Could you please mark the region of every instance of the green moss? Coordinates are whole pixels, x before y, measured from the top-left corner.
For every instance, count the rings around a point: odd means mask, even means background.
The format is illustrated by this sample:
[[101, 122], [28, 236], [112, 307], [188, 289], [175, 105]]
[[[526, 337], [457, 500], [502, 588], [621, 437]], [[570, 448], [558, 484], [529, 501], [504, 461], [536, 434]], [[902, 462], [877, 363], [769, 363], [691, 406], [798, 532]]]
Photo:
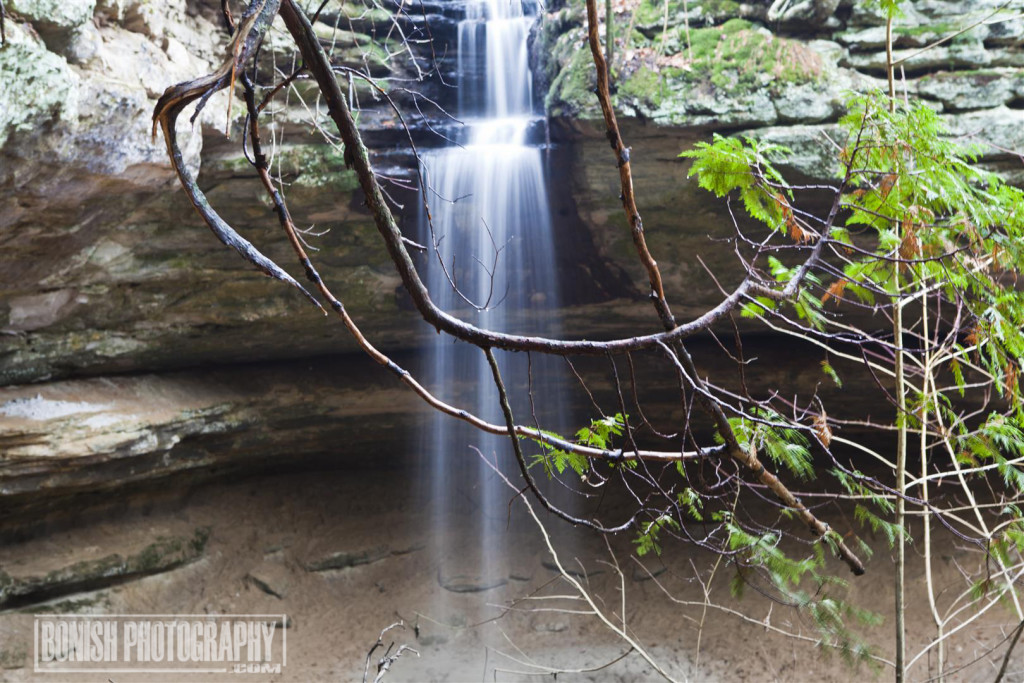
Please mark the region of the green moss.
[[678, 30], [666, 47], [688, 57], [684, 65], [655, 67], [648, 63], [639, 64], [632, 71], [624, 70], [619, 83], [618, 96], [621, 102], [641, 111], [653, 112], [667, 106], [685, 107], [686, 95], [695, 89], [713, 87], [728, 97], [740, 99], [762, 89], [777, 93], [781, 88], [818, 80], [822, 70], [820, 56], [798, 42], [776, 37], [755, 29], [751, 23], [740, 19], [732, 19], [721, 26], [690, 30], [691, 51], [686, 51], [683, 29]]
[[552, 84], [546, 100], [546, 107], [552, 116], [569, 116], [578, 114], [588, 108], [596, 106], [596, 99], [593, 93], [596, 81], [590, 51], [580, 50], [573, 54], [567, 65], [563, 67]]
[[315, 187], [329, 186], [336, 191], [351, 192], [359, 187], [358, 177], [354, 171], [346, 168], [343, 150], [330, 145], [322, 145], [304, 145], [296, 148], [290, 158], [281, 160], [281, 171], [286, 174], [296, 176], [295, 180], [297, 184]]
[[540, 32], [536, 53], [539, 60], [539, 68], [546, 83], [550, 84], [554, 82], [564, 66], [568, 64], [577, 50], [583, 34], [581, 17], [569, 8], [565, 8], [555, 14], [547, 17], [540, 25]]
[[[657, 0], [641, 0], [640, 4], [635, 8], [633, 16], [635, 25], [642, 27], [661, 27], [664, 22], [664, 2]], [[673, 8], [670, 2], [669, 14], [671, 19], [673, 13]]]
[[717, 18], [730, 16], [735, 17], [740, 11], [741, 7], [740, 3], [733, 0], [705, 0], [701, 4], [701, 6], [707, 14]]
[[736, 93], [741, 93], [765, 85], [775, 88], [783, 84], [797, 84], [815, 80], [820, 76], [821, 68], [820, 56], [795, 41], [769, 35], [753, 29], [750, 23], [740, 19], [732, 19], [719, 28], [699, 29], [691, 32], [693, 63], [689, 72], [692, 78], [708, 81], [721, 89]]
[[664, 85], [659, 74], [645, 66], [641, 67], [621, 84], [619, 91], [620, 95], [634, 98], [652, 109], [657, 109], [661, 104], [664, 94]]
[[[741, 4], [733, 0], [689, 0], [684, 4], [683, 0], [669, 0], [667, 10], [667, 26], [672, 27], [682, 25], [687, 14], [689, 15], [691, 28], [701, 25], [715, 24], [737, 16], [741, 10]], [[633, 23], [646, 33], [651, 35], [664, 29], [666, 24], [666, 9], [664, 0], [642, 0], [633, 12]]]
[[753, 27], [752, 23], [746, 20], [738, 18], [731, 18], [722, 25], [721, 30], [724, 35], [732, 35], [745, 30], [749, 30]]
[[647, 38], [644, 34], [639, 31], [634, 29], [630, 35], [624, 47], [625, 50], [634, 49], [638, 49], [653, 46], [653, 42]]
[[912, 26], [905, 26], [893, 25], [893, 33], [898, 36], [900, 35], [909, 36], [918, 36], [932, 34], [937, 34], [944, 35], [960, 29], [953, 24], [946, 22], [931, 23]]
[[[721, 26], [708, 28], [692, 29], [689, 33], [689, 50], [687, 50], [687, 37], [685, 29], [681, 28], [676, 31], [674, 43], [679, 45], [678, 51], [691, 54], [696, 65], [719, 61], [724, 57], [728, 59], [732, 55], [722, 54], [723, 46], [727, 53], [735, 50], [738, 43], [733, 41], [722, 43], [728, 39], [752, 33], [750, 22], [740, 19], [731, 19]], [[753, 33], [759, 37], [760, 34]]]
[[[328, 144], [289, 145], [278, 147], [275, 155], [271, 160], [271, 172], [281, 176], [286, 181], [301, 186], [318, 188], [323, 187], [330, 187], [341, 192], [351, 192], [359, 187], [357, 174], [345, 166], [343, 150]], [[222, 170], [240, 176], [248, 176], [255, 173], [245, 156], [239, 155], [216, 160], [218, 171]]]

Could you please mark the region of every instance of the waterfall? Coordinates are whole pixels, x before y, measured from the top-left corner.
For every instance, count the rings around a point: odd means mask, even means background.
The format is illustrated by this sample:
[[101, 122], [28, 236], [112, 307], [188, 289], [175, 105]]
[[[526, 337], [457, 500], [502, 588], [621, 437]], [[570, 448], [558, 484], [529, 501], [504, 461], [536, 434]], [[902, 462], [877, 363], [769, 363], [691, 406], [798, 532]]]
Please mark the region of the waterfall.
[[[452, 146], [425, 153], [422, 158], [426, 197], [431, 207], [432, 226], [421, 211], [419, 240], [426, 245], [437, 244], [437, 255], [430, 248], [425, 279], [438, 306], [479, 326], [497, 331], [557, 335], [560, 331], [556, 315], [560, 301], [546, 179], [541, 150], [529, 142], [544, 121], [534, 114], [527, 42], [537, 9], [518, 0], [470, 0], [458, 29], [459, 116], [463, 123]], [[481, 433], [448, 416], [434, 415], [426, 427], [421, 444], [428, 466], [432, 542], [443, 558], [454, 555], [484, 582], [499, 578], [504, 539], [507, 535], [507, 500], [514, 495], [479, 458], [471, 446], [499, 462], [506, 473], [516, 472], [509, 438]], [[440, 396], [494, 423], [504, 424], [489, 366], [481, 350], [439, 335], [427, 351], [425, 373]], [[557, 380], [563, 368], [555, 358], [496, 352], [518, 422], [532, 424], [535, 415], [544, 429], [566, 430]], [[539, 450], [523, 444], [528, 453]], [[545, 478], [539, 467], [535, 476]]]

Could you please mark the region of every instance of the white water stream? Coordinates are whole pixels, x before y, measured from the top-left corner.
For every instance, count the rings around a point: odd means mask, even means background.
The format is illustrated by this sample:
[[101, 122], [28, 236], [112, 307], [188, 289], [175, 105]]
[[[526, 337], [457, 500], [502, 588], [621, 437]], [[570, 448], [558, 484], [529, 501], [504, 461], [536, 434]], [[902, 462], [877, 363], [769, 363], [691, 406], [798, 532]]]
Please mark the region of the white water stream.
[[[534, 113], [527, 44], [536, 9], [517, 0], [470, 0], [458, 30], [459, 117], [464, 123], [454, 145], [424, 154], [423, 163], [434, 230], [421, 214], [419, 239], [426, 245], [436, 244], [439, 256], [431, 254], [425, 276], [433, 299], [443, 308], [484, 328], [507, 332], [557, 334], [561, 331], [555, 316], [560, 302], [551, 220], [542, 150], [529, 144], [530, 131], [543, 122]], [[498, 460], [506, 474], [517, 472], [509, 439], [480, 433], [449, 417], [436, 414], [427, 426], [422, 446], [429, 463], [432, 542], [443, 558], [457, 552], [463, 566], [476, 567], [481, 579], [497, 576], [507, 534], [507, 502], [514, 494], [498, 480], [470, 447]], [[426, 370], [440, 396], [497, 424], [504, 422], [487, 360], [481, 350], [440, 335], [427, 353]], [[557, 381], [564, 368], [557, 359], [496, 351], [518, 423], [533, 424], [535, 415], [542, 427], [556, 431], [568, 429]], [[538, 447], [524, 442], [526, 453], [537, 453]], [[469, 518], [470, 538], [452, 529], [466, 529]], [[545, 479], [539, 466], [534, 476]]]

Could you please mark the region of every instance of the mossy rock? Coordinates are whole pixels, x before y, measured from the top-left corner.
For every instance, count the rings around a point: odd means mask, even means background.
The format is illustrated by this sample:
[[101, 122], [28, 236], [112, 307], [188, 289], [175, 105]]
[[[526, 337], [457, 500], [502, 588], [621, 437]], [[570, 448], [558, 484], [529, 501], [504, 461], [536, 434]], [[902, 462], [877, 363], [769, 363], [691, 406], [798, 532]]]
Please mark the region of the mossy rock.
[[[359, 188], [358, 177], [354, 171], [345, 166], [343, 145], [336, 147], [326, 143], [305, 145], [289, 145], [277, 147], [273, 160], [273, 172], [288, 183], [305, 187], [317, 188], [328, 187], [337, 192], [353, 192]], [[215, 161], [218, 171], [225, 171], [242, 176], [252, 175], [255, 171], [247, 158], [240, 154], [235, 156], [223, 157]]]
[[722, 126], [765, 124], [776, 120], [771, 99], [782, 96], [796, 88], [807, 86], [816, 91], [819, 87], [825, 67], [820, 56], [802, 43], [773, 35], [743, 20], [733, 19], [719, 27], [691, 30], [689, 48], [680, 30], [670, 44], [680, 46], [679, 52], [664, 59], [661, 64], [642, 64], [620, 76], [618, 102], [642, 116], [673, 125], [698, 124], [717, 121]]
[[820, 80], [822, 69], [821, 57], [798, 41], [775, 36], [741, 19], [733, 19], [718, 27], [691, 31], [692, 62], [690, 71], [675, 71], [675, 75], [696, 80], [705, 79], [718, 87], [740, 95], [754, 88], [767, 86], [774, 90]]
[[7, 11], [31, 22], [35, 30], [54, 48], [63, 45], [77, 28], [92, 19], [96, 5], [96, 0], [9, 0], [5, 3]]
[[44, 46], [31, 38], [25, 30], [8, 22], [7, 33], [8, 42], [0, 50], [0, 80], [4, 85], [4, 106], [0, 108], [0, 149], [12, 134], [40, 132], [57, 119], [75, 120], [78, 114], [78, 88], [80, 79], [70, 68], [64, 58], [46, 50]]
[[561, 69], [552, 83], [545, 104], [549, 115], [556, 117], [596, 118], [601, 114], [594, 91], [596, 83], [592, 59], [589, 50], [575, 50], [568, 63]]
[[667, 4], [662, 0], [642, 0], [634, 11], [632, 19], [637, 29], [652, 38], [665, 29], [680, 27], [687, 23], [693, 28], [718, 24], [741, 15], [744, 9], [742, 5], [734, 0], [690, 0], [685, 3], [681, 0], [669, 0]]
[[355, 551], [339, 551], [309, 562], [304, 566], [308, 572], [320, 572], [346, 569], [369, 564], [385, 559], [392, 554], [391, 549], [386, 544], [372, 548]]
[[[332, 23], [318, 22], [313, 26], [318, 40], [334, 65], [346, 67], [367, 73], [374, 78], [380, 78], [403, 68], [409, 56], [404, 52], [400, 41], [390, 38], [372, 36], [374, 29], [363, 26], [369, 33], [353, 30], [356, 26], [342, 17], [337, 27]], [[269, 32], [260, 55], [260, 67], [270, 71], [282, 63], [289, 63], [294, 53], [294, 44], [287, 33], [282, 30]], [[383, 25], [390, 26], [390, 19]]]
[[330, 187], [333, 191], [349, 193], [358, 189], [359, 183], [356, 173], [347, 167], [344, 160], [344, 150], [342, 146], [323, 145], [304, 145], [293, 148], [280, 163], [280, 169], [285, 174], [294, 176], [294, 182], [303, 186], [316, 187]]
[[657, 109], [661, 106], [665, 93], [661, 75], [649, 67], [642, 65], [629, 78], [625, 79], [619, 89], [619, 93], [622, 97], [626, 97], [642, 103], [645, 108], [652, 111]]
[[11, 645], [7, 647], [0, 648], [0, 669], [7, 670], [21, 669], [27, 666], [29, 659], [28, 651], [23, 647]]
[[[636, 117], [670, 125], [706, 125], [715, 123], [725, 127], [772, 124], [777, 118], [772, 98], [782, 96], [796, 88], [802, 88], [803, 97], [812, 96], [820, 90], [825, 98], [824, 73], [828, 67], [821, 55], [801, 42], [776, 36], [746, 20], [734, 18], [719, 26], [692, 29], [688, 32], [679, 26], [657, 35], [645, 45], [643, 37], [630, 37], [635, 43], [624, 62], [616, 62], [613, 81], [617, 87], [613, 103], [620, 111], [633, 112]], [[549, 115], [594, 120], [601, 115], [594, 92], [595, 81], [594, 68], [588, 50], [576, 49], [566, 58], [550, 89], [546, 103]], [[555, 59], [559, 59], [568, 42], [580, 39], [572, 31], [559, 37], [554, 50]], [[824, 107], [825, 116], [832, 107]]]
[[171, 570], [192, 562], [202, 556], [210, 534], [209, 527], [196, 528], [192, 536], [160, 537], [137, 553], [126, 556], [116, 553], [94, 560], [86, 560], [53, 570], [41, 576], [11, 577], [0, 570], [0, 607], [32, 605], [65, 595], [102, 589], [136, 578]]
[[354, 26], [359, 30], [365, 30], [369, 27], [380, 26], [386, 29], [391, 27], [395, 15], [379, 5], [357, 2], [345, 2], [338, 5], [330, 2], [321, 14], [317, 26], [323, 25], [345, 27]]

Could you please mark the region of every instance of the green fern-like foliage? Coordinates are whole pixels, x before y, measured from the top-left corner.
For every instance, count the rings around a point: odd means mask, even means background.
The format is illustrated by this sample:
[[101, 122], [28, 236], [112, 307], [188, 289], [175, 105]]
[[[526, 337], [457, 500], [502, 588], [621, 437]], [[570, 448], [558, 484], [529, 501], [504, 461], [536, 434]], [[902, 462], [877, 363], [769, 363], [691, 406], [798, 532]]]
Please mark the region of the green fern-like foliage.
[[848, 664], [855, 666], [865, 663], [872, 665], [873, 651], [851, 626], [874, 626], [881, 623], [881, 617], [873, 612], [861, 609], [843, 598], [842, 594], [847, 586], [846, 582], [831, 575], [827, 571], [824, 547], [830, 543], [814, 544], [812, 554], [801, 557], [793, 557], [781, 548], [781, 535], [775, 532], [755, 534], [729, 522], [727, 526], [729, 548], [735, 554], [737, 569], [731, 584], [733, 596], [742, 597], [744, 587], [751, 579], [751, 570], [755, 570], [766, 579], [781, 600], [795, 606], [810, 618], [821, 639], [819, 644], [839, 653]]
[[[569, 468], [581, 477], [585, 476], [591, 465], [585, 456], [575, 452], [563, 450], [541, 439], [533, 439], [542, 449], [540, 453], [533, 455], [530, 467], [541, 465], [548, 478], [563, 474]], [[592, 420], [590, 425], [582, 427], [576, 434], [576, 443], [586, 446], [607, 450], [613, 448], [614, 438], [622, 436], [628, 415], [617, 413], [613, 416]], [[561, 439], [562, 437], [553, 432], [544, 431], [545, 434]]]
[[636, 553], [641, 557], [653, 551], [657, 555], [661, 555], [661, 547], [659, 543], [659, 534], [663, 529], [668, 528], [678, 530], [680, 527], [679, 523], [669, 514], [664, 514], [642, 526], [637, 536], [633, 541], [636, 545]]
[[[748, 417], [735, 417], [728, 420], [741, 449], [747, 450], [764, 451], [769, 455], [773, 462], [784, 467], [797, 478], [806, 480], [814, 478], [815, 474], [807, 437], [776, 412], [766, 409], [754, 409]], [[725, 442], [720, 435], [716, 435], [716, 441], [720, 443]]]
[[[969, 487], [988, 485], [1005, 507], [979, 544], [1000, 567], [1018, 566], [1024, 556], [1024, 518], [1016, 504], [1024, 492], [1024, 413], [1019, 379], [1024, 362], [1024, 288], [1017, 285], [1024, 268], [1024, 193], [978, 165], [982, 148], [966, 146], [952, 136], [933, 108], [908, 102], [893, 107], [884, 93], [850, 96], [837, 140], [841, 170], [837, 206], [829, 221], [809, 224], [794, 207], [794, 190], [771, 165], [787, 152], [747, 139], [717, 136], [682, 155], [694, 161], [690, 173], [713, 195], [740, 201], [747, 216], [772, 229], [759, 256], [750, 261], [762, 281], [772, 284], [780, 296], [759, 295], [746, 300], [741, 315], [753, 319], [786, 317], [785, 324], [808, 339], [828, 330], [849, 341], [886, 346], [892, 337], [838, 319], [854, 306], [879, 307], [911, 306], [908, 341], [918, 345], [921, 325], [914, 322], [923, 302], [930, 306], [932, 381], [924, 382], [921, 365], [910, 365], [915, 374], [905, 387], [907, 410], [893, 419], [898, 427], [925, 434], [924, 458], [945, 458], [939, 466]], [[791, 556], [782, 549], [781, 536], [772, 530], [755, 532], [730, 523], [728, 544], [738, 561], [734, 587], [740, 591], [754, 571], [766, 576], [780, 594], [794, 597], [807, 585], [828, 581], [824, 567], [812, 558]], [[775, 464], [799, 480], [815, 477], [806, 429], [765, 407], [746, 408], [729, 417], [730, 424], [741, 448], [767, 454]], [[905, 528], [895, 522], [894, 490], [852, 468], [832, 470], [840, 490], [857, 499], [853, 517], [864, 527], [890, 544], [914, 542]], [[854, 612], [831, 594], [800, 602], [815, 624], [837, 642], [845, 642], [844, 655], [859, 659], [858, 645], [844, 633]], [[972, 414], [957, 403], [974, 391], [996, 407]], [[841, 379], [826, 356], [820, 367], [837, 389], [844, 390]], [[899, 14], [896, 0], [874, 0], [870, 4], [893, 17]], [[976, 594], [1007, 590], [1005, 583], [979, 580]], [[802, 260], [817, 246], [825, 259], [803, 268]], [[828, 534], [817, 548], [836, 543]]]
[[679, 157], [694, 159], [687, 177], [697, 176], [699, 186], [722, 198], [737, 191], [747, 213], [752, 217], [776, 229], [784, 229], [792, 195], [781, 176], [769, 160], [769, 156], [780, 157], [790, 154], [790, 150], [782, 146], [765, 144], [751, 138], [740, 139], [714, 134], [712, 143], [700, 142], [691, 150], [681, 153]]

